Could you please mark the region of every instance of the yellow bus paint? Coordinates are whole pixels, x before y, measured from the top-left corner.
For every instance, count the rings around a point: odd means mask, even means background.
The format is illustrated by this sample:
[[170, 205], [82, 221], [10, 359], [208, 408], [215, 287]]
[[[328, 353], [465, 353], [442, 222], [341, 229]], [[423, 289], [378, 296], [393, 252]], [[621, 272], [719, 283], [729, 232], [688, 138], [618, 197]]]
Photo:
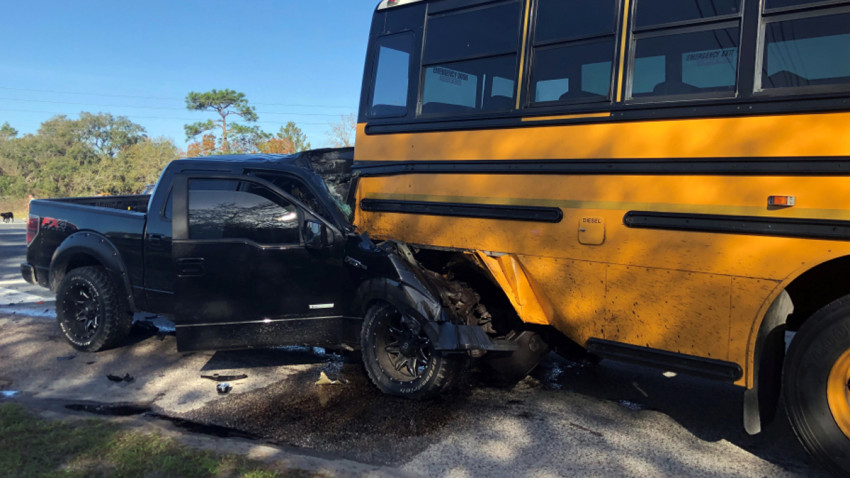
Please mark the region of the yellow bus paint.
[[450, 132], [404, 133], [388, 135], [365, 135], [364, 124], [359, 125], [354, 160], [365, 161], [480, 160], [603, 159], [691, 158], [829, 156], [850, 155], [850, 112], [816, 114], [773, 115], [721, 118], [705, 118], [652, 121], [615, 122], [473, 130]]

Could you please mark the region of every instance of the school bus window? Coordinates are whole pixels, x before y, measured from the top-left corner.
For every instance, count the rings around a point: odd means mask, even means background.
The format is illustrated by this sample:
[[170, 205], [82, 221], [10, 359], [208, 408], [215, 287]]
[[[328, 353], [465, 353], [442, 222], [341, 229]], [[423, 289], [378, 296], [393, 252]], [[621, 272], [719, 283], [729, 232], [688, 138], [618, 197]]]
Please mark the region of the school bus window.
[[482, 8], [475, 8], [434, 16], [428, 18], [424, 59], [426, 64], [516, 52], [519, 41], [520, 12], [521, 8], [519, 1], [512, 1]]
[[573, 0], [569, 1], [557, 0], [539, 0], [537, 19], [534, 37], [535, 44], [541, 44], [556, 41], [585, 38], [614, 33], [615, 26], [616, 10], [619, 2], [615, 0]]
[[607, 101], [610, 97], [613, 59], [615, 52], [615, 23], [618, 0], [577, 0], [568, 2], [553, 0], [539, 0], [535, 29], [530, 78], [530, 95], [532, 103]]
[[635, 43], [635, 54], [631, 97], [641, 97], [683, 95], [718, 92], [735, 92], [737, 75], [739, 28], [735, 27], [687, 33], [682, 33], [649, 37], [638, 39]]
[[850, 14], [833, 15], [773, 22], [765, 25], [765, 42], [761, 76], [761, 89], [846, 84], [850, 82]]
[[501, 111], [510, 109], [514, 99], [513, 81], [506, 78], [516, 76], [515, 56], [502, 56], [498, 57], [444, 64], [445, 65], [427, 67], [423, 76], [422, 114], [437, 114], [470, 113], [485, 111]]
[[636, 11], [635, 27], [640, 28], [649, 26], [690, 21], [729, 15], [739, 15], [741, 0], [638, 0]]
[[611, 82], [612, 58], [614, 50], [614, 38], [588, 44], [561, 46], [536, 49], [534, 57], [534, 65], [532, 69], [532, 96], [535, 102], [587, 100], [607, 100]]
[[427, 21], [425, 46], [423, 56], [421, 107], [420, 115], [458, 114], [503, 111], [511, 110], [515, 97], [514, 79], [517, 75], [517, 54], [519, 47], [521, 3], [516, 0], [483, 7], [471, 8], [429, 17]]
[[371, 95], [372, 100], [368, 116], [375, 117], [382, 117], [405, 116], [407, 112], [409, 81], [410, 62], [414, 41], [414, 34], [401, 34], [381, 37], [377, 44], [377, 63]]

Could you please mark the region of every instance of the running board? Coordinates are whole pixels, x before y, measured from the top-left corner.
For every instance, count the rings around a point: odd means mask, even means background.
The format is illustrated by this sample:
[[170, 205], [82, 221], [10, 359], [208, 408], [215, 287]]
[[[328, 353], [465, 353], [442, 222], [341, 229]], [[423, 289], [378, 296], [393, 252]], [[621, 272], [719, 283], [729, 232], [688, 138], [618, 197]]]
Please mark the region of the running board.
[[599, 339], [592, 338], [587, 341], [587, 350], [591, 353], [603, 358], [632, 363], [679, 373], [683, 373], [726, 382], [735, 382], [743, 376], [743, 371], [739, 365], [735, 363], [682, 354]]

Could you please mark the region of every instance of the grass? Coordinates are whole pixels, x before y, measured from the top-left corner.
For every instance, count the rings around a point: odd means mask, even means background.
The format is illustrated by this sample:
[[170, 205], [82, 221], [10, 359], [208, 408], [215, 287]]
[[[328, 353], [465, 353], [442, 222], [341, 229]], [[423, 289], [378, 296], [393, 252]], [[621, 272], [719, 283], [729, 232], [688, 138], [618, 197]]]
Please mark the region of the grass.
[[173, 439], [154, 434], [126, 430], [105, 420], [91, 419], [80, 421], [47, 420], [32, 415], [17, 403], [0, 404], [0, 474], [9, 477], [184, 477], [301, 478], [320, 476], [303, 470], [291, 469], [281, 471], [268, 464], [252, 461], [238, 455], [226, 455], [189, 448]]
[[0, 212], [13, 212], [16, 220], [26, 219], [28, 212], [29, 204], [29, 200], [25, 198], [13, 198], [0, 196]]

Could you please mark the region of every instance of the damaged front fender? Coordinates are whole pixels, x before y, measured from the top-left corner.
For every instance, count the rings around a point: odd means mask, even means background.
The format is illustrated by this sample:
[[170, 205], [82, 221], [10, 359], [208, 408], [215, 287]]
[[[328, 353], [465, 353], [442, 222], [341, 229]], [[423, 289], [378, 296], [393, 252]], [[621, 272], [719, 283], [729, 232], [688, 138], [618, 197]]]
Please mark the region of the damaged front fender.
[[477, 325], [459, 324], [441, 300], [440, 285], [431, 279], [424, 269], [414, 258], [405, 244], [389, 241], [377, 246], [365, 234], [352, 238], [354, 248], [350, 247], [346, 262], [351, 268], [352, 274], [361, 278], [355, 294], [354, 310], [363, 315], [374, 303], [382, 301], [392, 304], [403, 314], [413, 318], [420, 324], [436, 350], [448, 353], [454, 352], [513, 351], [517, 349], [517, 344], [506, 341], [495, 341], [489, 337], [483, 328]]

